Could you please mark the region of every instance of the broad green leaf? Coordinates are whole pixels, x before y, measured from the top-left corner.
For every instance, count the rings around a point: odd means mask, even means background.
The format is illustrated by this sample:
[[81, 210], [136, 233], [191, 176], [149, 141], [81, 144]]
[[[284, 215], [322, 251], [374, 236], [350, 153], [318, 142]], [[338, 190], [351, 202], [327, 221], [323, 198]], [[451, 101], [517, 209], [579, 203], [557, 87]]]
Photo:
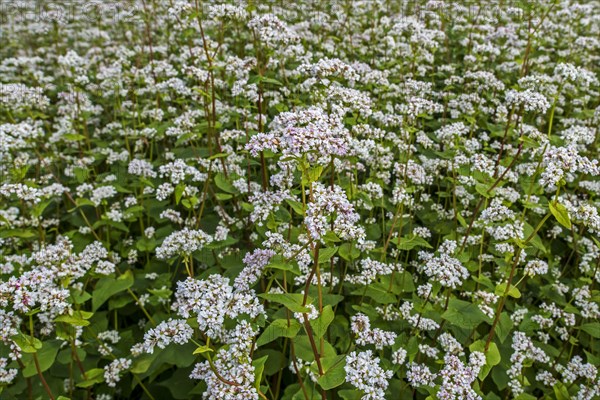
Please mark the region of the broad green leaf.
[[92, 295], [92, 310], [95, 311], [112, 296], [131, 287], [134, 282], [134, 277], [132, 271], [128, 270], [116, 279], [112, 278], [103, 278], [98, 281]]
[[297, 214], [303, 216], [304, 214], [303, 206], [302, 203], [295, 201], [287, 199], [286, 202]]
[[265, 364], [268, 358], [268, 354], [258, 359], [252, 361], [252, 365], [254, 368], [254, 372], [255, 378], [254, 387], [258, 390], [260, 390], [260, 382], [261, 382]]
[[238, 193], [237, 189], [229, 181], [223, 174], [219, 173], [219, 174], [215, 175], [214, 180], [215, 183], [218, 188], [227, 193], [234, 194]]
[[94, 368], [86, 372], [86, 379], [76, 384], [76, 386], [82, 388], [86, 388], [94, 385], [98, 383], [103, 382], [104, 378], [104, 369], [100, 368]]
[[477, 192], [486, 198], [490, 198], [494, 196], [494, 191], [492, 190], [488, 192], [489, 187], [480, 183], [476, 183], [475, 187]]
[[382, 304], [388, 304], [395, 303], [397, 300], [396, 296], [387, 289], [389, 288], [377, 283], [373, 283], [365, 287], [361, 287], [352, 292], [353, 295], [361, 296], [363, 295], [369, 297], [378, 302]]
[[[296, 293], [263, 293], [258, 295], [260, 297], [270, 302], [281, 304], [285, 306], [289, 309], [294, 312], [307, 313], [311, 311], [310, 307], [302, 306], [304, 295]], [[310, 299], [308, 299], [307, 304], [311, 303]]]
[[74, 311], [72, 315], [63, 315], [56, 318], [55, 317], [55, 321], [60, 322], [64, 322], [74, 326], [87, 326], [91, 323], [87, 320], [92, 316], [91, 313], [88, 313], [80, 311]]
[[0, 231], [0, 237], [3, 238], [20, 238], [24, 239], [31, 238], [37, 236], [37, 233], [32, 230], [28, 229], [7, 229], [9, 230], [4, 230]]
[[[53, 364], [56, 358], [58, 352], [60, 348], [61, 340], [51, 340], [43, 343], [41, 348], [37, 351], [36, 355], [38, 359], [40, 370], [41, 373], [49, 369]], [[32, 359], [31, 362], [27, 364], [23, 371], [23, 375], [25, 378], [32, 377], [38, 374], [35, 363]]]
[[35, 353], [42, 348], [42, 342], [38, 339], [34, 337], [21, 333], [11, 338], [19, 347], [24, 353]]
[[421, 246], [427, 248], [433, 248], [426, 240], [418, 236], [414, 236], [409, 238], [404, 237], [400, 238], [395, 238], [390, 241], [395, 244], [398, 249], [407, 251], [412, 249], [418, 246]]
[[308, 177], [310, 182], [314, 182], [318, 180], [321, 175], [323, 171], [323, 166], [319, 165], [308, 170]]
[[272, 322], [264, 331], [259, 337], [256, 342], [256, 346], [259, 347], [271, 342], [279, 337], [283, 337], [292, 338], [296, 336], [301, 327], [300, 323], [294, 319], [289, 319], [289, 326], [287, 319], [277, 319]]
[[[507, 282], [503, 282], [505, 283], [498, 284], [495, 289], [495, 294], [499, 296], [503, 296], [506, 292], [507, 284]], [[520, 298], [521, 294], [519, 290], [516, 286], [511, 285], [508, 291], [507, 295], [512, 297], [515, 298]]]
[[360, 255], [360, 250], [354, 247], [351, 243], [345, 243], [340, 246], [339, 247], [339, 254], [343, 259], [347, 261], [351, 261], [358, 258]]
[[556, 397], [556, 400], [569, 400], [572, 398], [571, 397], [566, 386], [561, 382], [557, 382], [553, 387], [553, 390]]
[[598, 322], [590, 322], [592, 323], [588, 323], [582, 324], [578, 329], [582, 330], [587, 333], [591, 336], [595, 338], [600, 338], [600, 323]]
[[451, 299], [447, 310], [443, 313], [442, 318], [446, 320], [452, 324], [465, 329], [474, 329], [481, 323], [490, 320], [479, 308], [479, 307], [471, 303], [464, 301], [455, 299]]
[[572, 226], [569, 214], [565, 206], [557, 202], [549, 202], [549, 208], [551, 212], [559, 223], [568, 229], [571, 229], [571, 225]]
[[280, 270], [285, 271], [289, 271], [299, 276], [300, 271], [296, 264], [291, 261], [287, 261], [279, 255], [274, 256], [266, 267], [268, 268]]
[[319, 339], [324, 336], [327, 331], [328, 326], [329, 326], [335, 317], [335, 315], [331, 306], [329, 305], [324, 307], [322, 312], [320, 316], [314, 320], [311, 320], [310, 323], [313, 329], [314, 336]]
[[156, 348], [153, 354], [143, 354], [136, 359], [131, 366], [130, 371], [135, 374], [142, 374], [146, 372], [152, 364], [158, 355]]
[[324, 375], [318, 378], [318, 382], [319, 386], [325, 390], [330, 390], [337, 387], [341, 385], [345, 382], [346, 375], [344, 367], [345, 367], [345, 355], [339, 355], [333, 357], [323, 358], [321, 359], [324, 369]]
[[208, 352], [214, 352], [214, 350], [209, 347], [211, 346], [205, 345], [201, 346], [199, 346], [193, 353], [194, 355], [207, 353]]
[[319, 251], [318, 262], [321, 263], [326, 263], [335, 255], [338, 250], [338, 247], [332, 247], [330, 248], [321, 248]]

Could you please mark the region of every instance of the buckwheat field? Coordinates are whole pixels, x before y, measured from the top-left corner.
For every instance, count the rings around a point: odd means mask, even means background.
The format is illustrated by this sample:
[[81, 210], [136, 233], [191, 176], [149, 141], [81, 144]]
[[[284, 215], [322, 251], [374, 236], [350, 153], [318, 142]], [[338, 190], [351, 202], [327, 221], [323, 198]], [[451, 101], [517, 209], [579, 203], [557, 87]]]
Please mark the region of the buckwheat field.
[[0, 399], [5, 400], [118, 400], [122, 399], [297, 400], [459, 399], [600, 400], [600, 2], [596, 0], [448, 1], [432, 0], [264, 0], [228, 2], [194, 0], [46, 1], [0, 1]]

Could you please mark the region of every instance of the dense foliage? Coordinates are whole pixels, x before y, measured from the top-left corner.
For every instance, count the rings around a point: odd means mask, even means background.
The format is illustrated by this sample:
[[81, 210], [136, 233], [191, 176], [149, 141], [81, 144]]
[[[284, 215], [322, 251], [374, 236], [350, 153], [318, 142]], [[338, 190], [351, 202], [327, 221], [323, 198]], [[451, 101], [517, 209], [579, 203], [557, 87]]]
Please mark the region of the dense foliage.
[[600, 215], [599, 143], [600, 109], [600, 3], [596, 0], [465, 1], [252, 1], [225, 4], [192, 0], [97, 1], [0, 1], [0, 397], [4, 399], [419, 399], [600, 399]]

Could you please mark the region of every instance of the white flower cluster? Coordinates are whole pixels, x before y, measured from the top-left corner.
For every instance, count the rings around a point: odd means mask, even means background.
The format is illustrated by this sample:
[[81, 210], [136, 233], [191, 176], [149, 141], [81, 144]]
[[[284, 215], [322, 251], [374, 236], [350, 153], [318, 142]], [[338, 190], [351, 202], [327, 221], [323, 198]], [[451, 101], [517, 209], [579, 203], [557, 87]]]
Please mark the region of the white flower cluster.
[[361, 400], [379, 400], [385, 398], [385, 391], [389, 384], [388, 380], [393, 376], [393, 371], [385, 370], [379, 365], [380, 361], [378, 357], [374, 357], [371, 350], [367, 350], [363, 352], [352, 352], [347, 356], [345, 368], [346, 376], [346, 380], [356, 388], [364, 393]]
[[470, 354], [469, 364], [465, 365], [457, 356], [448, 353], [444, 358], [444, 368], [438, 373], [442, 381], [439, 390], [436, 397], [441, 400], [481, 400], [481, 397], [473, 390], [472, 385], [477, 378], [479, 371], [486, 361], [485, 355], [480, 352], [474, 352]]
[[8, 84], [0, 83], [0, 107], [7, 108], [10, 110], [18, 111], [27, 108], [45, 109], [50, 103], [50, 101], [48, 97], [44, 95], [42, 87], [31, 87], [18, 83], [12, 83]]
[[359, 214], [354, 211], [354, 207], [348, 200], [342, 188], [336, 185], [333, 188], [327, 187], [320, 183], [314, 183], [312, 188], [313, 196], [313, 201], [309, 202], [304, 221], [310, 236], [315, 240], [320, 240], [323, 235], [330, 229], [340, 238], [346, 240], [364, 238], [364, 229], [357, 224], [360, 218]]
[[5, 183], [0, 186], [0, 195], [7, 197], [14, 195], [19, 199], [34, 203], [38, 203], [47, 198], [59, 196], [70, 191], [68, 188], [56, 183], [41, 188], [37, 188], [18, 183]]
[[357, 336], [356, 343], [361, 346], [370, 345], [374, 345], [376, 349], [380, 350], [387, 346], [393, 345], [397, 335], [396, 333], [382, 330], [378, 328], [371, 329], [369, 318], [365, 315], [361, 313], [351, 316], [351, 331]]
[[545, 113], [550, 108], [550, 104], [544, 95], [531, 89], [527, 89], [521, 92], [511, 89], [506, 92], [506, 101], [509, 106], [519, 107], [523, 107], [525, 111], [540, 113]]
[[187, 164], [183, 159], [178, 159], [174, 161], [160, 166], [159, 171], [161, 177], [167, 177], [170, 181], [172, 183], [176, 185], [184, 181], [187, 177], [191, 177], [192, 182], [202, 182], [206, 180], [207, 174], [201, 172], [196, 168]]
[[211, 243], [213, 239], [212, 237], [201, 230], [193, 230], [185, 227], [183, 230], [174, 232], [168, 236], [156, 250], [156, 254], [159, 259], [168, 259], [176, 255], [182, 255], [189, 256], [194, 252], [202, 249], [206, 245]]
[[376, 280], [377, 276], [382, 276], [389, 275], [394, 271], [402, 272], [403, 268], [399, 263], [395, 264], [389, 264], [374, 260], [368, 257], [360, 260], [360, 273], [355, 275], [347, 275], [346, 280], [351, 283], [363, 285], [368, 285]]
[[[330, 162], [332, 156], [342, 156], [348, 153], [350, 138], [349, 132], [345, 127], [341, 116], [337, 114], [327, 114], [323, 109], [316, 107], [311, 107], [293, 112], [282, 112], [270, 123], [270, 133], [260, 133], [252, 137], [246, 147], [254, 157], [261, 151], [268, 149], [275, 152], [281, 151], [284, 156], [296, 156], [307, 155], [310, 160], [326, 163]], [[320, 155], [315, 159], [312, 154]]]
[[234, 20], [238, 20], [242, 21], [248, 19], [248, 13], [244, 7], [227, 4], [220, 4], [216, 5], [209, 5], [207, 13], [209, 19], [213, 19], [213, 20], [226, 18]]
[[131, 367], [132, 360], [124, 358], [116, 359], [109, 364], [104, 367], [104, 379], [106, 383], [109, 387], [115, 387], [120, 380], [120, 374]]
[[18, 371], [17, 369], [9, 369], [7, 368], [8, 364], [8, 359], [1, 357], [0, 358], [0, 384], [11, 384], [14, 379], [17, 375]]
[[258, 33], [258, 35], [263, 43], [270, 47], [274, 48], [278, 46], [291, 44], [299, 40], [298, 35], [276, 16], [272, 14], [263, 14], [254, 17], [248, 22], [248, 27], [255, 29]]
[[408, 370], [406, 374], [406, 377], [411, 386], [416, 387], [427, 386], [434, 387], [434, 380], [436, 379], [437, 375], [431, 372], [430, 368], [427, 365], [413, 362], [408, 364]]
[[430, 331], [435, 330], [439, 328], [439, 324], [432, 319], [426, 318], [419, 314], [411, 314], [412, 309], [414, 308], [414, 304], [408, 301], [403, 303], [400, 307], [399, 311], [402, 318], [408, 322], [412, 326], [420, 330], [426, 330]]
[[532, 277], [538, 275], [545, 275], [548, 271], [548, 263], [544, 261], [539, 259], [534, 259], [536, 260], [531, 260], [525, 265], [524, 270], [524, 274]]
[[96, 207], [100, 205], [104, 199], [108, 199], [113, 197], [118, 193], [114, 186], [110, 185], [105, 185], [107, 186], [102, 186], [95, 188], [92, 192], [90, 199]]
[[544, 169], [540, 178], [540, 184], [544, 186], [549, 190], [555, 190], [561, 181], [572, 182], [575, 178], [575, 173], [589, 174], [593, 176], [600, 175], [600, 169], [597, 159], [591, 160], [586, 157], [579, 154], [576, 144], [571, 144], [561, 147], [551, 146], [544, 155], [543, 162]]
[[128, 169], [128, 173], [133, 175], [142, 176], [146, 178], [150, 177], [151, 178], [156, 178], [157, 174], [153, 167], [151, 163], [146, 160], [140, 159], [134, 159], [129, 162]]
[[280, 190], [278, 191], [259, 191], [252, 194], [249, 199], [253, 206], [253, 209], [250, 215], [250, 220], [257, 223], [261, 227], [264, 221], [280, 206], [285, 199], [293, 199], [288, 190]]
[[270, 261], [272, 257], [276, 255], [276, 252], [270, 249], [256, 249], [254, 252], [245, 254], [243, 261], [245, 266], [234, 282], [234, 287], [238, 290], [248, 290], [256, 283], [262, 274], [264, 268]]
[[527, 360], [542, 363], [548, 363], [550, 359], [543, 350], [535, 346], [529, 337], [524, 332], [516, 331], [513, 335], [513, 342], [512, 347], [514, 351], [510, 358], [511, 366], [507, 373], [510, 379], [509, 386], [513, 394], [517, 396], [523, 392], [522, 382], [520, 378], [524, 367]]
[[235, 319], [238, 315], [245, 314], [253, 318], [265, 313], [263, 307], [253, 291], [234, 291], [229, 284], [229, 279], [215, 273], [204, 280], [198, 280], [191, 278], [178, 282], [175, 296], [176, 300], [172, 307], [181, 317], [188, 318], [192, 315], [196, 315], [200, 330], [213, 339], [223, 339], [227, 333], [224, 324], [226, 318]]
[[436, 256], [432, 253], [422, 251], [418, 254], [421, 261], [425, 263], [419, 269], [428, 276], [438, 282], [443, 286], [455, 289], [462, 284], [463, 280], [469, 278], [469, 273], [459, 260], [451, 256], [456, 246], [455, 242], [446, 241], [439, 249], [439, 256]]
[[185, 320], [170, 319], [162, 322], [154, 328], [150, 329], [144, 336], [143, 348], [145, 352], [152, 354], [156, 345], [163, 350], [169, 343], [174, 343], [182, 345], [188, 343], [193, 334], [193, 329], [189, 326]]
[[228, 345], [220, 348], [213, 360], [214, 371], [208, 361], [196, 365], [190, 376], [193, 379], [198, 379], [206, 381], [207, 389], [203, 396], [207, 399], [211, 400], [234, 399], [255, 400], [259, 398], [257, 391], [253, 384], [255, 379], [254, 368], [250, 355], [255, 337], [257, 333], [247, 321], [241, 321], [225, 340]]
[[591, 381], [595, 380], [598, 374], [598, 367], [590, 363], [584, 363], [581, 356], [575, 355], [569, 362], [566, 366], [557, 365], [557, 370], [561, 373], [563, 382], [569, 384], [573, 383], [576, 379], [581, 378], [585, 380]]

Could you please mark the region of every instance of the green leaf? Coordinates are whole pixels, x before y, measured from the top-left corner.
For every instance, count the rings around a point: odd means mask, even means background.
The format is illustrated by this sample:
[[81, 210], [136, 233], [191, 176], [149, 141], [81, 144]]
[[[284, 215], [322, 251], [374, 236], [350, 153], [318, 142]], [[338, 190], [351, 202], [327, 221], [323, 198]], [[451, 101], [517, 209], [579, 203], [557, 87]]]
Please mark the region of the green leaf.
[[510, 333], [514, 326], [512, 320], [507, 312], [502, 312], [500, 316], [498, 324], [496, 328], [496, 336], [499, 340], [501, 344], [504, 342]]
[[84, 198], [77, 198], [75, 201], [76, 206], [79, 207], [86, 206], [96, 207], [96, 206], [90, 199]]
[[332, 357], [325, 357], [321, 359], [325, 372], [317, 381], [319, 385], [325, 390], [330, 390], [337, 387], [341, 385], [345, 382], [346, 375], [344, 367], [345, 367], [345, 355], [339, 355]]
[[271, 342], [275, 340], [280, 337], [292, 338], [296, 336], [301, 327], [300, 323], [294, 319], [289, 319], [289, 327], [287, 319], [276, 319], [271, 323], [259, 337], [256, 342], [256, 346], [259, 347]]
[[[304, 294], [276, 293], [263, 293], [258, 295], [260, 297], [268, 301], [273, 302], [284, 305], [289, 309], [294, 312], [307, 313], [311, 311], [310, 307], [302, 306]], [[306, 304], [310, 304], [309, 300]]]
[[222, 173], [218, 173], [220, 174], [215, 175], [214, 180], [215, 183], [218, 188], [227, 193], [233, 194], [237, 194], [238, 190], [233, 186], [233, 184], [228, 181]]
[[[43, 343], [42, 347], [37, 352], [37, 356], [41, 373], [49, 369], [53, 364], [55, 360], [60, 347], [61, 341], [59, 340], [52, 340]], [[32, 360], [25, 368], [23, 371], [23, 375], [25, 378], [32, 377], [38, 374], [34, 361]]]
[[11, 338], [19, 347], [24, 353], [35, 353], [42, 348], [42, 342], [38, 339], [34, 337], [21, 333]]
[[308, 169], [308, 177], [310, 182], [314, 182], [318, 180], [322, 173], [324, 168], [322, 165], [321, 165]]
[[515, 398], [515, 400], [538, 400], [538, 398], [527, 393], [521, 393], [520, 395]]
[[571, 398], [566, 386], [562, 383], [558, 382], [553, 386], [553, 390], [556, 397], [556, 400], [570, 400]]
[[476, 183], [475, 187], [476, 191], [484, 197], [486, 198], [490, 198], [493, 197], [494, 193], [494, 191], [493, 190], [488, 192], [488, 188], [487, 186], [482, 184], [483, 183]]
[[208, 156], [208, 160], [212, 160], [220, 158], [224, 158], [228, 156], [228, 154], [226, 153], [221, 152], [213, 155], [209, 157]]
[[322, 312], [320, 316], [314, 320], [310, 321], [311, 326], [312, 326], [315, 337], [319, 339], [325, 335], [329, 326], [335, 317], [332, 307], [329, 305], [324, 307]]
[[289, 200], [286, 200], [287, 204], [299, 215], [303, 216], [304, 215], [303, 204], [300, 202], [295, 201], [291, 200], [287, 199]]
[[104, 375], [104, 369], [100, 368], [95, 368], [86, 372], [86, 379], [81, 382], [77, 383], [76, 386], [82, 388], [86, 388], [94, 385], [95, 384], [103, 382], [104, 378], [103, 373]]
[[16, 237], [25, 239], [37, 236], [37, 235], [38, 234], [31, 230], [27, 229], [10, 229], [6, 230], [0, 231], [0, 237], [3, 238]]
[[159, 354], [156, 350], [151, 354], [144, 354], [138, 357], [131, 366], [130, 371], [135, 374], [142, 374], [146, 372], [150, 367]]
[[134, 282], [134, 277], [132, 271], [128, 270], [116, 279], [112, 278], [103, 278], [98, 281], [92, 295], [92, 310], [95, 311], [112, 296], [131, 287]]
[[583, 324], [578, 328], [582, 330], [587, 333], [591, 336], [595, 338], [600, 338], [600, 323], [598, 322], [594, 322], [590, 323]]
[[344, 400], [359, 400], [363, 397], [362, 396], [361, 392], [354, 389], [348, 389], [344, 390], [340, 390], [338, 394]]
[[365, 287], [361, 287], [352, 292], [352, 294], [360, 296], [364, 295], [369, 297], [382, 304], [388, 304], [395, 303], [397, 300], [396, 296], [392, 293], [389, 292], [388, 288], [378, 283], [373, 283]]
[[202, 345], [204, 346], [199, 346], [193, 353], [194, 355], [201, 354], [214, 351], [215, 350], [211, 349], [209, 345]]
[[176, 204], [179, 204], [180, 202], [186, 187], [186, 185], [182, 183], [179, 183], [175, 188], [174, 192], [175, 196]]
[[433, 248], [426, 240], [418, 236], [414, 236], [410, 238], [403, 237], [401, 238], [395, 238], [390, 241], [395, 244], [399, 250], [407, 250], [405, 251], [411, 250], [417, 246], [421, 246], [427, 248]]
[[56, 318], [55, 317], [55, 321], [60, 322], [64, 322], [74, 326], [87, 326], [91, 323], [87, 320], [94, 314], [80, 311], [74, 311], [72, 315], [62, 315]]
[[557, 202], [549, 202], [549, 208], [551, 212], [559, 223], [568, 229], [571, 229], [572, 226], [569, 214], [565, 206]]
[[64, 134], [60, 137], [63, 139], [67, 141], [80, 141], [85, 139], [85, 136], [80, 134]]
[[343, 243], [339, 248], [339, 254], [343, 259], [347, 261], [351, 261], [358, 258], [360, 255], [360, 250], [356, 248], [351, 244], [349, 243]]
[[266, 267], [268, 268], [280, 270], [285, 271], [289, 271], [297, 275], [300, 275], [300, 271], [294, 263], [290, 261], [286, 261], [282, 256], [277, 255], [274, 256]]
[[442, 314], [442, 318], [446, 320], [452, 324], [465, 329], [474, 329], [482, 322], [490, 320], [479, 308], [479, 307], [471, 303], [455, 299], [451, 299], [447, 310]]
[[215, 193], [215, 197], [220, 201], [225, 201], [231, 199], [233, 196], [231, 194], [223, 193]]
[[280, 86], [284, 85], [279, 81], [277, 80], [272, 78], [262, 77], [261, 80], [261, 82]]
[[319, 251], [318, 262], [321, 263], [326, 263], [335, 255], [338, 250], [338, 249], [337, 245], [336, 247], [326, 248], [321, 248]]
[[268, 358], [268, 354], [258, 359], [252, 361], [252, 366], [254, 367], [254, 371], [255, 379], [254, 385], [257, 390], [260, 390], [260, 382], [261, 382], [264, 369], [265, 363]]
[[[503, 282], [505, 283], [498, 284], [495, 289], [495, 294], [499, 296], [503, 296], [506, 292], [507, 284], [507, 282]], [[515, 298], [520, 298], [521, 294], [519, 290], [516, 286], [511, 285], [508, 291], [507, 295], [512, 297]]]
[[156, 248], [157, 244], [156, 239], [152, 238], [143, 237], [136, 242], [136, 249], [142, 252], [148, 252], [152, 251]]

